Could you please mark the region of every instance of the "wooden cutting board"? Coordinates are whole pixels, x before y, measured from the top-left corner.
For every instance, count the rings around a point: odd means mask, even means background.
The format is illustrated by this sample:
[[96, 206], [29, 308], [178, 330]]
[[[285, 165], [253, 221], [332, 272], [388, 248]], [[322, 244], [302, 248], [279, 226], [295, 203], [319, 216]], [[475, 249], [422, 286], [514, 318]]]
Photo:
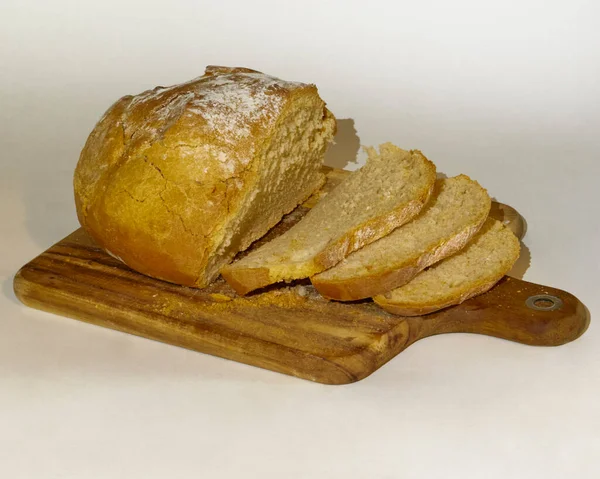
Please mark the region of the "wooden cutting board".
[[[14, 280], [15, 293], [22, 302], [31, 307], [121, 331], [314, 381], [330, 384], [346, 384], [365, 378], [415, 341], [436, 334], [458, 332], [479, 333], [532, 345], [556, 346], [572, 341], [585, 332], [590, 320], [588, 311], [576, 297], [564, 291], [507, 277], [487, 293], [450, 308], [423, 317], [399, 317], [386, 313], [369, 300], [347, 303], [326, 301], [317, 294], [308, 281], [270, 287], [258, 293], [241, 298], [220, 278], [207, 288], [196, 289], [170, 284], [141, 275], [105, 253], [80, 228], [21, 268]], [[491, 214], [509, 224], [520, 237], [524, 234], [524, 220], [511, 208], [495, 202]], [[300, 219], [317, 199], [318, 195], [288, 216], [264, 238], [263, 243], [283, 232]], [[325, 192], [346, 175], [340, 170], [330, 170]]]

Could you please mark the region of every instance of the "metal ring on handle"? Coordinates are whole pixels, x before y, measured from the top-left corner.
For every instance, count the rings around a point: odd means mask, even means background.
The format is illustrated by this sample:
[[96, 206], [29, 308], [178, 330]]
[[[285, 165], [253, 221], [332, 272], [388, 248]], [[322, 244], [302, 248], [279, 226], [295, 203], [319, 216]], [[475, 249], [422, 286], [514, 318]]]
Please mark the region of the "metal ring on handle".
[[[531, 296], [526, 300], [526, 304], [529, 308], [540, 311], [551, 311], [560, 309], [562, 307], [563, 303], [561, 299], [555, 296], [542, 294], [543, 295], [537, 295]], [[543, 301], [551, 304], [542, 306], [535, 303], [542, 302]]]

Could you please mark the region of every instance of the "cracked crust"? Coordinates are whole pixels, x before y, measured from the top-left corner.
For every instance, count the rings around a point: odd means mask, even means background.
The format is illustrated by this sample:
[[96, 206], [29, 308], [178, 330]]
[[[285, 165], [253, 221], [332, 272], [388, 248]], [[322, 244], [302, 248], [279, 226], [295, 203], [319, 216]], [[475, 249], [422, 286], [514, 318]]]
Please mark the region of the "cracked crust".
[[283, 118], [290, 115], [298, 105], [319, 118], [325, 145], [333, 135], [335, 120], [320, 98], [314, 85], [283, 81], [246, 68], [208, 67], [205, 75], [189, 82], [165, 88], [158, 87], [135, 96], [126, 96], [117, 101], [102, 117], [90, 135], [83, 149], [74, 176], [74, 191], [78, 218], [83, 227], [105, 250], [139, 272], [174, 283], [202, 287], [214, 279], [223, 263], [229, 262], [238, 251], [244, 250], [323, 183], [324, 178], [319, 169], [325, 149], [316, 167], [305, 173], [297, 166], [300, 185], [279, 209], [271, 207], [263, 219], [256, 220], [257, 189], [261, 188], [264, 168], [270, 168], [264, 153], [278, 147], [274, 134]]

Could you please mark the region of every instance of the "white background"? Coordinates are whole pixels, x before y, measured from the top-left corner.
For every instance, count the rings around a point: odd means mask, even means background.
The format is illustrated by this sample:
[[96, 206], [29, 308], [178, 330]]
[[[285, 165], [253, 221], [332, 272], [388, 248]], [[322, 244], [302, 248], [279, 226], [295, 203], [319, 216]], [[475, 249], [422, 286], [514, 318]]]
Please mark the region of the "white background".
[[[36, 2], [0, 1], [0, 452], [0, 478], [370, 478], [596, 478], [600, 476], [600, 339], [599, 335], [600, 215], [597, 180], [600, 173], [600, 2], [591, 1], [297, 1], [56, 1]], [[119, 96], [198, 77], [207, 64], [247, 66], [291, 80], [314, 82], [338, 119], [353, 119], [362, 145], [392, 141], [405, 148], [419, 148], [448, 175], [466, 173], [479, 180], [494, 196], [520, 210], [530, 226], [525, 240], [532, 257], [525, 279], [565, 289], [578, 296], [592, 312], [592, 326], [581, 340], [559, 348], [535, 348], [486, 337], [462, 335], [438, 336], [415, 344], [371, 377], [350, 386], [324, 386], [30, 310], [19, 304], [12, 293], [12, 276], [20, 266], [77, 227], [71, 189], [72, 172], [87, 135], [103, 111]]]

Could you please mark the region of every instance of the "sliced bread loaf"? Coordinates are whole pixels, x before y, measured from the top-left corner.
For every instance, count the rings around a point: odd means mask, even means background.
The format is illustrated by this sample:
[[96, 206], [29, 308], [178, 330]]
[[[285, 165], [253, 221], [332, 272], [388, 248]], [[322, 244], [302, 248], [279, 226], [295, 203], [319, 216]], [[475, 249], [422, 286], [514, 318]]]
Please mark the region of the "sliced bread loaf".
[[453, 305], [459, 304], [469, 298], [487, 291], [511, 269], [520, 254], [520, 243], [511, 230], [495, 219], [489, 218], [479, 232], [465, 248], [453, 256], [442, 261], [416, 276], [413, 280], [405, 285], [390, 292], [374, 297], [375, 302], [384, 309], [392, 313], [406, 316], [423, 315]]
[[252, 252], [238, 261], [223, 268], [220, 273], [240, 295], [276, 282], [309, 277], [334, 266], [350, 253], [381, 238], [416, 216], [427, 202], [432, 192], [436, 174], [435, 166], [417, 150], [405, 151], [389, 143], [380, 146], [379, 154], [374, 148], [367, 149], [369, 157], [365, 166], [349, 175], [343, 182], [314, 206], [302, 220], [281, 236]]
[[345, 301], [362, 299], [386, 292], [405, 284], [426, 267], [462, 249], [483, 224], [490, 210], [491, 201], [485, 189], [464, 174], [453, 178], [437, 180], [435, 191], [430, 202], [414, 220], [381, 239], [351, 254], [336, 266], [311, 278], [313, 285], [326, 298]]
[[105, 114], [91, 133], [82, 152], [74, 176], [74, 190], [78, 217], [83, 227], [99, 246], [135, 270], [158, 279], [193, 287], [205, 287], [217, 277], [222, 267], [262, 236], [321, 186], [325, 179], [320, 170], [328, 143], [333, 139], [336, 123], [314, 85], [286, 81], [245, 68], [207, 67], [205, 75], [188, 82], [168, 87], [160, 87], [120, 99]]

